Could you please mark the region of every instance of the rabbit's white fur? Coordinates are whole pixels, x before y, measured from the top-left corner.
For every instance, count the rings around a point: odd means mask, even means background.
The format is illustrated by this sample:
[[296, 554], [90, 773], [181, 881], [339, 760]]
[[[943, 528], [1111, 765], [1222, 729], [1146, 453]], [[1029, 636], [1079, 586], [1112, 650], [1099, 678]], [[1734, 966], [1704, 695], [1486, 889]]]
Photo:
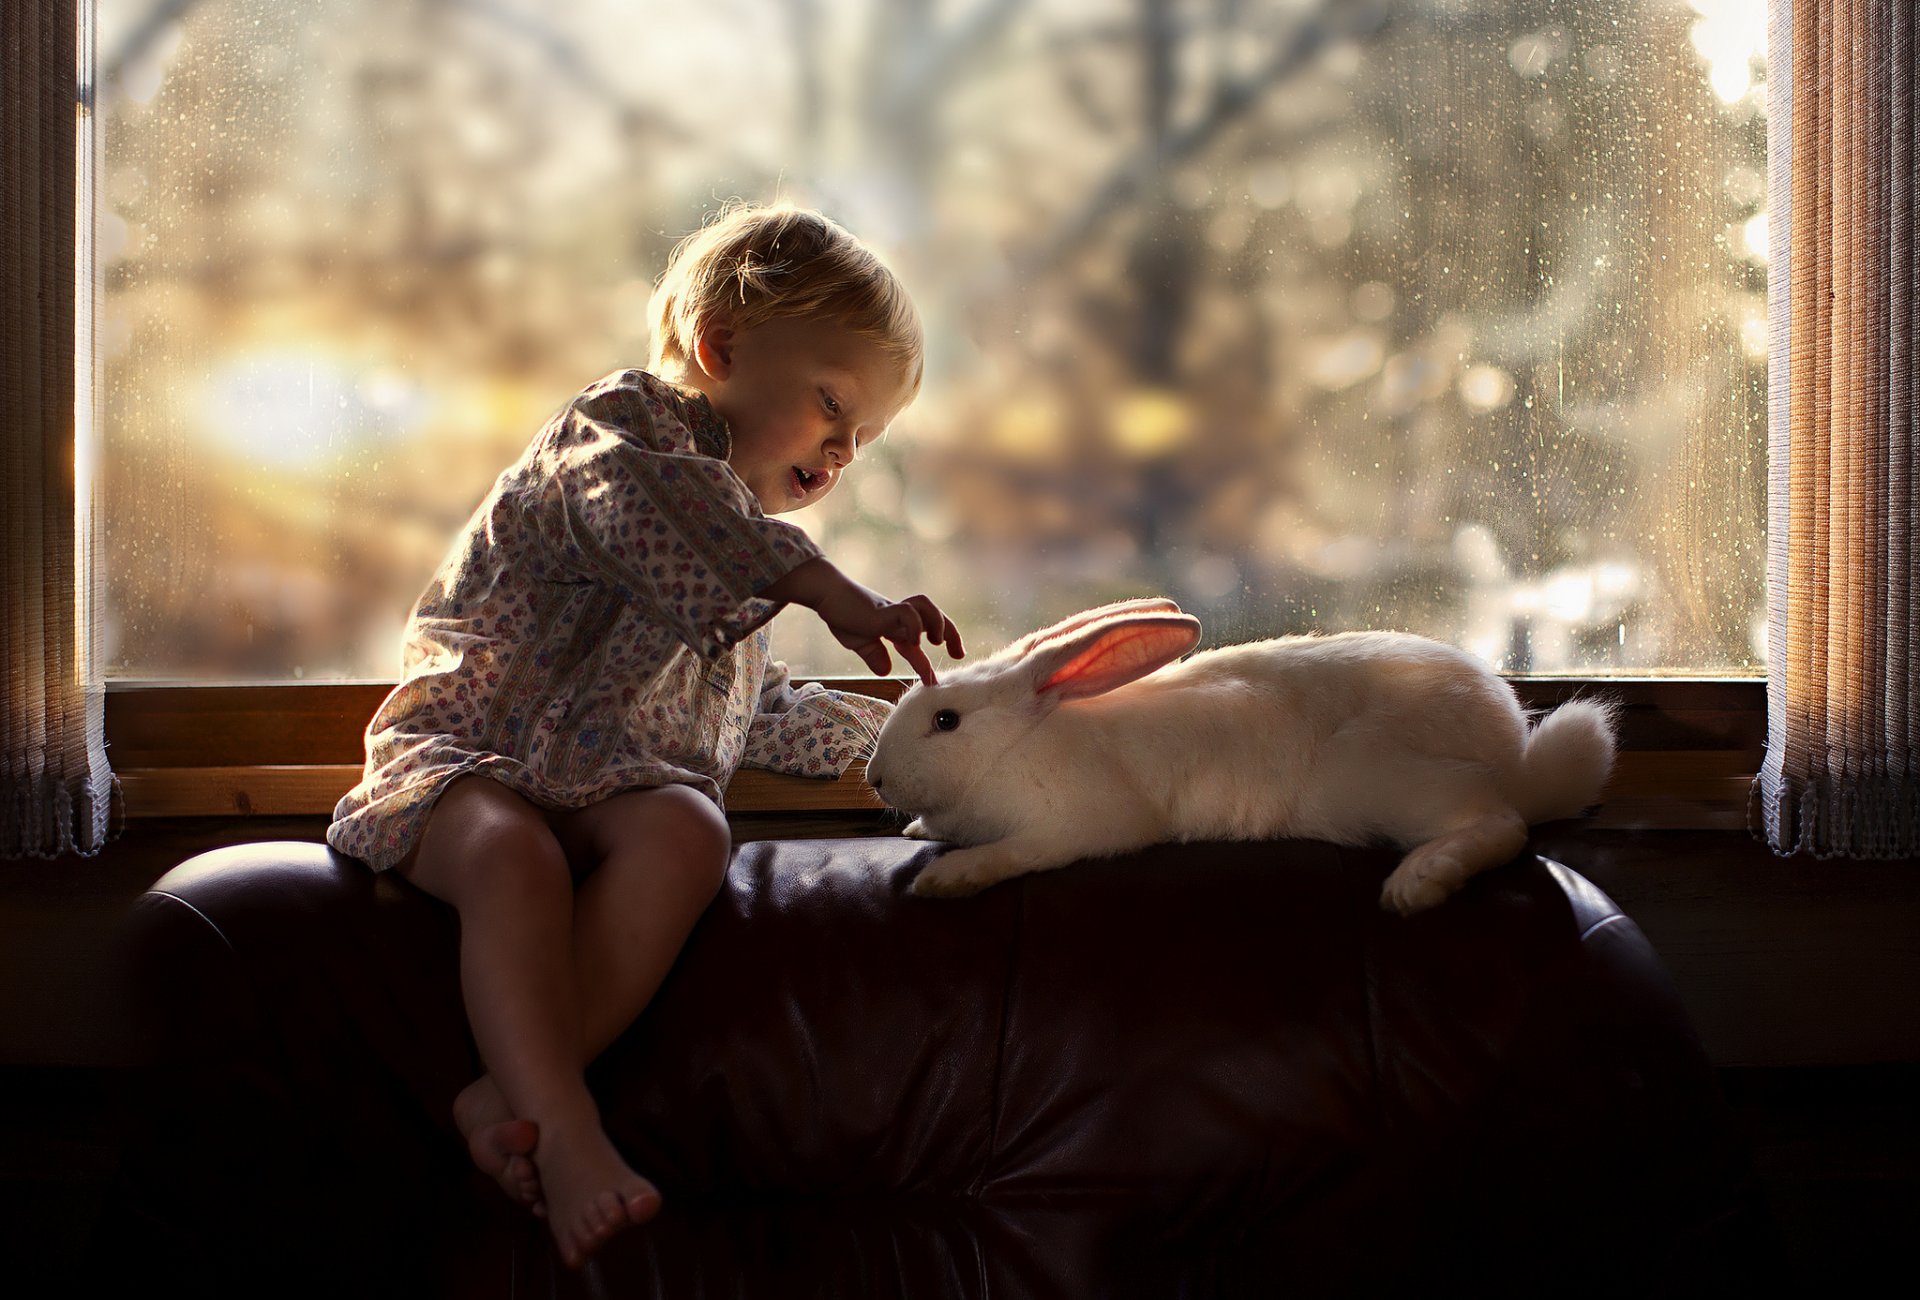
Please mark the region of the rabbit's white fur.
[[1510, 685], [1458, 648], [1412, 635], [1378, 632], [1283, 638], [1215, 649], [1162, 668], [1198, 642], [1199, 624], [1168, 601], [1150, 598], [1091, 611], [1023, 639], [991, 658], [907, 691], [880, 734], [867, 777], [889, 806], [916, 814], [906, 834], [961, 844], [933, 861], [913, 883], [916, 894], [966, 895], [1009, 877], [1168, 841], [1310, 837], [1348, 844], [1388, 841], [1411, 850], [1384, 884], [1382, 904], [1406, 915], [1436, 905], [1474, 874], [1516, 856], [1532, 822], [1578, 815], [1599, 798], [1616, 751], [1611, 706], [1591, 699], [1566, 702], [1531, 729]]

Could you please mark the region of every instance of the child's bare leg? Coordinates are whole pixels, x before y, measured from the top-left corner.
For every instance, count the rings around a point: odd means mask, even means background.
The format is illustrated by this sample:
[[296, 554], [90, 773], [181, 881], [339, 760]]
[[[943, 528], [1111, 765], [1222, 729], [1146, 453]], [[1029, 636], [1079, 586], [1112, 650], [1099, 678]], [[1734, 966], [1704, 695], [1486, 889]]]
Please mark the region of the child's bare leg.
[[[574, 908], [574, 967], [580, 999], [583, 1061], [592, 1061], [624, 1031], [651, 1000], [695, 924], [723, 881], [731, 845], [726, 821], [712, 802], [689, 788], [676, 786], [621, 795], [577, 812], [553, 815], [556, 834], [572, 861], [596, 864], [577, 889]], [[514, 1116], [491, 1076], [481, 1076], [455, 1100], [463, 1132], [487, 1134], [483, 1125], [500, 1125]], [[519, 1191], [502, 1178], [511, 1195]]]
[[480, 1052], [514, 1116], [537, 1125], [537, 1161], [551, 1229], [564, 1260], [576, 1266], [615, 1232], [658, 1211], [655, 1188], [628, 1167], [606, 1137], [583, 1078], [582, 1033], [572, 945], [574, 892], [566, 856], [543, 812], [496, 782], [471, 779], [457, 782], [443, 794], [414, 859], [400, 868], [416, 885], [454, 905], [460, 914], [462, 989]]
[[630, 1026], [658, 990], [694, 927], [725, 879], [731, 845], [728, 823], [713, 802], [688, 787], [673, 786], [624, 794], [560, 818], [555, 830], [574, 860], [598, 863], [578, 887], [574, 909], [575, 969], [580, 998], [584, 1062], [594, 1059]]
[[[581, 1062], [591, 1061], [630, 1025], [660, 986], [691, 929], [724, 879], [731, 844], [725, 820], [710, 800], [683, 786], [623, 794], [580, 811], [549, 816], [557, 838], [572, 863], [591, 865], [573, 900], [573, 960], [582, 1034]], [[544, 1161], [519, 1158], [533, 1149], [526, 1121], [517, 1118], [490, 1074], [469, 1085], [455, 1101], [456, 1117], [478, 1164], [499, 1179], [508, 1193], [538, 1211], [541, 1190], [533, 1167]]]

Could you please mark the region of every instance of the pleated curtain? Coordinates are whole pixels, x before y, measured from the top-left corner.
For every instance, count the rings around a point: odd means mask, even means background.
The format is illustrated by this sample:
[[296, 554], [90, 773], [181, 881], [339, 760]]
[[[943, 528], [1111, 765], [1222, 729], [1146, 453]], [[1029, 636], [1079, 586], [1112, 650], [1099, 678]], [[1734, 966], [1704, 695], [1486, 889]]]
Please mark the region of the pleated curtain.
[[1920, 562], [1920, 452], [1916, 445], [1914, 229], [1915, 137], [1914, 0], [1772, 0], [1769, 21], [1769, 658], [1767, 751], [1754, 787], [1753, 826], [1778, 852], [1871, 858], [1914, 856], [1920, 849], [1920, 715], [1913, 698], [1920, 635], [1913, 586]]
[[93, 154], [77, 87], [90, 85], [91, 41], [82, 41], [77, 0], [6, 0], [0, 7], [0, 450], [4, 455], [4, 482], [0, 482], [0, 546], [4, 546], [4, 619], [0, 626], [0, 670], [4, 670], [4, 802], [0, 806], [0, 858], [97, 852], [109, 836], [115, 790], [103, 747], [103, 696], [94, 668], [94, 517], [82, 449], [90, 436], [92, 275], [77, 273], [91, 253]]

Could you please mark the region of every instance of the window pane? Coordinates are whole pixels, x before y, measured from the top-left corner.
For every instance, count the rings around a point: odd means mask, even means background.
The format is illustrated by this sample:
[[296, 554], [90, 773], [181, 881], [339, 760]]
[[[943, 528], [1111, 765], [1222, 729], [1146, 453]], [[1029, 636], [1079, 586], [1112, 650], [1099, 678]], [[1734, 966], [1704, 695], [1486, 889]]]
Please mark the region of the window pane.
[[[924, 394], [830, 500], [798, 516], [844, 569], [884, 592], [934, 595], [980, 649], [1101, 599], [1163, 591], [1203, 617], [1211, 643], [1302, 630], [1399, 627], [1462, 643], [1509, 671], [1757, 672], [1763, 606], [1765, 171], [1763, 0], [716, 0], [710, 4], [511, 0], [101, 0], [106, 164], [100, 215], [111, 671], [123, 676], [382, 677], [397, 672], [400, 622], [461, 522], [551, 411], [601, 373], [647, 360], [644, 302], [672, 244], [728, 198], [787, 197], [826, 209], [882, 250], [920, 299], [932, 346]], [[797, 609], [776, 621], [776, 650], [803, 671], [851, 675], [861, 666]]]

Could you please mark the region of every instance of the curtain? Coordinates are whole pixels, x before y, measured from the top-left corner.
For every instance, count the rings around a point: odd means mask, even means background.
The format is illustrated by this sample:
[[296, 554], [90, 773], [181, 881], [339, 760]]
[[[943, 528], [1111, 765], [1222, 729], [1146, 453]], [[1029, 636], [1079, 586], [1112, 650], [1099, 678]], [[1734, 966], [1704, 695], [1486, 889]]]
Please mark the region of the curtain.
[[1880, 858], [1920, 854], [1920, 721], [1912, 696], [1920, 634], [1912, 584], [1920, 563], [1920, 445], [1916, 443], [1914, 230], [1915, 148], [1914, 0], [1771, 0], [1769, 38], [1769, 659], [1767, 751], [1754, 788], [1754, 828], [1779, 852]]
[[108, 838], [116, 787], [105, 759], [102, 692], [94, 668], [93, 510], [89, 490], [92, 384], [92, 134], [86, 120], [90, 107], [75, 90], [91, 86], [91, 38], [82, 39], [81, 0], [0, 4], [0, 449], [5, 458], [0, 493], [0, 546], [4, 546], [4, 620], [0, 622], [0, 669], [4, 669], [4, 804], [0, 806], [0, 858], [98, 852]]

